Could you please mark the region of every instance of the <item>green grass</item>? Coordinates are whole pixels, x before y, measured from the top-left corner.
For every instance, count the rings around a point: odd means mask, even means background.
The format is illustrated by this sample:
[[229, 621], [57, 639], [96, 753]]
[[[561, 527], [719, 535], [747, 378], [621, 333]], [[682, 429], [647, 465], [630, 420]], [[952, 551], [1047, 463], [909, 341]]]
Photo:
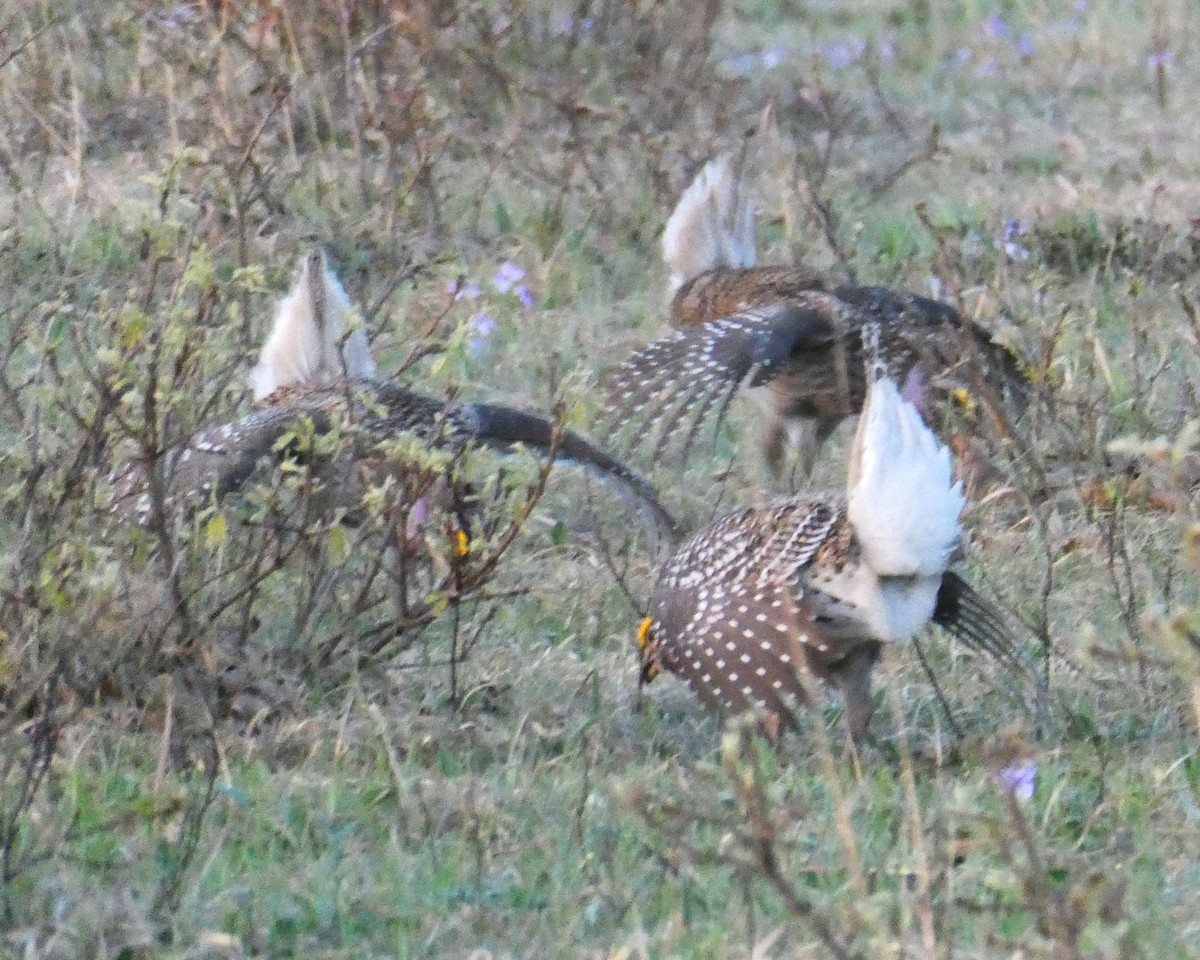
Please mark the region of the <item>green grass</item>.
[[[319, 3], [234, 8], [86, 4], [22, 9], [2, 36], [0, 249], [0, 839], [12, 880], [0, 894], [0, 956], [777, 957], [804, 956], [1121, 957], [1200, 956], [1200, 766], [1193, 634], [1160, 616], [1192, 613], [1197, 602], [1194, 412], [1200, 361], [1186, 304], [1194, 301], [1197, 65], [1185, 55], [1197, 28], [1190, 6], [1165, 2], [1151, 18], [1125, 4], [812, 5], [758, 0], [721, 9], [709, 33], [669, 5], [595, 5], [588, 28], [564, 26], [570, 5], [446, 4], [397, 19], [388, 5], [356, 4], [343, 24]], [[840, 708], [830, 698], [777, 751], [717, 723], [670, 677], [638, 692], [634, 611], [612, 577], [599, 544], [634, 539], [615, 559], [636, 596], [649, 592], [656, 558], [616, 501], [569, 469], [559, 472], [491, 586], [506, 594], [366, 653], [393, 608], [382, 587], [365, 613], [354, 607], [380, 539], [368, 529], [315, 534], [245, 599], [240, 564], [278, 545], [257, 522], [265, 493], [224, 505], [228, 536], [212, 536], [206, 515], [170, 535], [179, 564], [167, 570], [160, 537], [122, 528], [106, 511], [110, 472], [141, 455], [145, 390], [157, 382], [154, 426], [175, 438], [247, 410], [243, 376], [302, 248], [323, 242], [369, 325], [383, 369], [396, 370], [428, 328], [443, 347], [405, 372], [429, 391], [564, 408], [580, 427], [592, 424], [598, 371], [665, 328], [658, 234], [680, 190], [702, 159], [735, 143], [773, 96], [791, 157], [767, 174], [760, 199], [762, 259], [835, 264], [840, 251], [859, 279], [954, 295], [967, 314], [1019, 344], [1040, 377], [1045, 402], [1022, 422], [1026, 446], [986, 446], [1014, 492], [971, 509], [970, 575], [1022, 623], [1032, 652], [1052, 644], [1051, 721], [1043, 732], [1001, 672], [933, 637], [923, 647], [964, 735], [956, 738], [916, 657], [902, 655], [872, 725], [878, 741], [856, 762], [841, 741]], [[689, 468], [639, 460], [689, 524], [762, 495], [751, 404], [739, 404]], [[1034, 798], [1011, 804], [993, 776], [1015, 753], [1039, 763]], [[118, 398], [105, 449], [88, 454], [104, 377]], [[506, 260], [523, 267], [535, 307], [496, 290], [491, 279]], [[498, 322], [483, 352], [469, 349], [467, 323], [481, 309]], [[1173, 53], [1162, 106], [1148, 57], [1162, 39]], [[842, 484], [846, 444], [834, 441], [817, 480]], [[42, 779], [28, 773], [47, 720], [57, 736]], [[1007, 222], [1024, 220], [1028, 260], [1004, 253]], [[1108, 448], [1128, 436], [1168, 443], [1134, 458]], [[463, 276], [481, 295], [450, 304], [446, 286]], [[832, 251], [813, 204], [836, 214]], [[451, 642], [470, 645], [451, 687]], [[485, 456], [472, 468], [483, 483], [497, 464]], [[940, 150], [917, 159], [936, 123]], [[740, 56], [777, 53], [747, 72]]]

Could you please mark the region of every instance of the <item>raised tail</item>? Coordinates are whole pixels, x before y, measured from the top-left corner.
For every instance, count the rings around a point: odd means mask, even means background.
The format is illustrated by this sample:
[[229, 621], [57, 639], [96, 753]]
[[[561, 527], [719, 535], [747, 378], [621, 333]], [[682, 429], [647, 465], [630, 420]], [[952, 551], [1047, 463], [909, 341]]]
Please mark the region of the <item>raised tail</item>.
[[263, 401], [280, 388], [297, 384], [317, 385], [343, 378], [370, 379], [377, 374], [365, 331], [360, 328], [345, 335], [354, 308], [339, 280], [329, 267], [324, 251], [314, 247], [302, 257], [296, 282], [290, 292], [278, 303], [271, 332], [261, 351], [258, 364], [250, 371], [249, 379], [256, 401]]
[[670, 294], [674, 293], [687, 281], [715, 267], [751, 268], [756, 263], [755, 225], [751, 188], [774, 157], [780, 144], [780, 134], [773, 103], [767, 103], [755, 126], [746, 135], [740, 148], [709, 160], [683, 192], [665, 227], [662, 239], [664, 261], [671, 273]]
[[848, 513], [873, 572], [879, 577], [939, 576], [944, 572], [961, 533], [959, 519], [965, 503], [961, 482], [954, 482], [950, 452], [927, 427], [913, 405], [902, 397], [891, 376], [877, 373], [882, 365], [869, 357], [869, 375], [874, 371], [852, 452]]
[[666, 225], [662, 238], [663, 258], [671, 274], [671, 295], [689, 279], [715, 267], [749, 267], [755, 264], [753, 207], [740, 174], [740, 165], [732, 155], [725, 155], [708, 162], [683, 193]]
[[586, 468], [603, 479], [615, 482], [619, 490], [649, 512], [659, 533], [673, 545], [681, 539], [682, 533], [678, 523], [661, 503], [652, 485], [635, 470], [574, 431], [560, 426], [544, 415], [501, 405], [486, 403], [462, 404], [461, 411], [467, 414], [473, 437], [477, 442], [503, 447], [520, 444], [556, 455]]

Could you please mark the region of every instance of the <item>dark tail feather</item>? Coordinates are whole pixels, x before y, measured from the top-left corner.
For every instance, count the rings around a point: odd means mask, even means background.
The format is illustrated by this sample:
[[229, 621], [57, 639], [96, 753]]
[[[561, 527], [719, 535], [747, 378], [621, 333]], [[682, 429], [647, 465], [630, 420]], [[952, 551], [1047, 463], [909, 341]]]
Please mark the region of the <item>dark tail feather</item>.
[[986, 653], [1010, 669], [1018, 671], [1022, 662], [1010, 632], [998, 611], [971, 588], [968, 583], [951, 570], [944, 574], [938, 594], [932, 620], [974, 650]]
[[940, 586], [932, 619], [971, 649], [988, 654], [1014, 675], [1031, 681], [1035, 687], [1038, 712], [1044, 712], [1044, 688], [1040, 675], [1019, 649], [1000, 611], [971, 587], [965, 580], [952, 571], [947, 571]]
[[649, 511], [659, 532], [668, 538], [672, 546], [683, 537], [677, 522], [661, 503], [652, 485], [624, 462], [612, 456], [573, 430], [559, 427], [547, 416], [497, 404], [475, 403], [465, 406], [472, 417], [476, 441], [499, 446], [521, 444], [545, 451], [555, 450], [557, 456], [589, 469], [606, 479], [613, 480]]

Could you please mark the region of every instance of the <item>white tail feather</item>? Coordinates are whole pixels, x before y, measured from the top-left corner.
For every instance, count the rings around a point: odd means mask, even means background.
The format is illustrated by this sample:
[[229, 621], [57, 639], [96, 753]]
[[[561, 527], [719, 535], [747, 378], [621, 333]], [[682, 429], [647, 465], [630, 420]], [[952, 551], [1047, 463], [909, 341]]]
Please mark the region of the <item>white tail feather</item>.
[[336, 275], [329, 269], [323, 251], [313, 249], [303, 257], [297, 282], [277, 306], [272, 330], [249, 377], [255, 400], [263, 400], [277, 389], [291, 384], [328, 382], [344, 377], [372, 379], [376, 372], [365, 331], [358, 328], [343, 340], [345, 330], [354, 308]]
[[756, 259], [755, 251], [753, 205], [740, 175], [741, 164], [728, 154], [708, 162], [682, 195], [665, 228], [662, 240], [664, 261], [671, 272], [671, 292], [696, 275], [717, 266], [752, 267]]
[[953, 482], [951, 454], [924, 423], [916, 409], [901, 396], [894, 382], [885, 375], [871, 384], [855, 441], [857, 468], [851, 482], [848, 513], [873, 573], [878, 577], [939, 577], [945, 570], [961, 533], [959, 519], [965, 503], [961, 482]]

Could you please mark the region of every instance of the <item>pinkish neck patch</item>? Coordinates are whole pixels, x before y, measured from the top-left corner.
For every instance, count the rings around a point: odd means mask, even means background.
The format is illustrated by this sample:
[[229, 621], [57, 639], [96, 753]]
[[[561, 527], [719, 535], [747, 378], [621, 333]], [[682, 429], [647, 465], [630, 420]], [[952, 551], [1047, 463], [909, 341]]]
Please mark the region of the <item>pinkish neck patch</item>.
[[901, 397], [910, 404], [925, 418], [927, 413], [923, 373], [915, 366], [909, 369], [901, 389]]

